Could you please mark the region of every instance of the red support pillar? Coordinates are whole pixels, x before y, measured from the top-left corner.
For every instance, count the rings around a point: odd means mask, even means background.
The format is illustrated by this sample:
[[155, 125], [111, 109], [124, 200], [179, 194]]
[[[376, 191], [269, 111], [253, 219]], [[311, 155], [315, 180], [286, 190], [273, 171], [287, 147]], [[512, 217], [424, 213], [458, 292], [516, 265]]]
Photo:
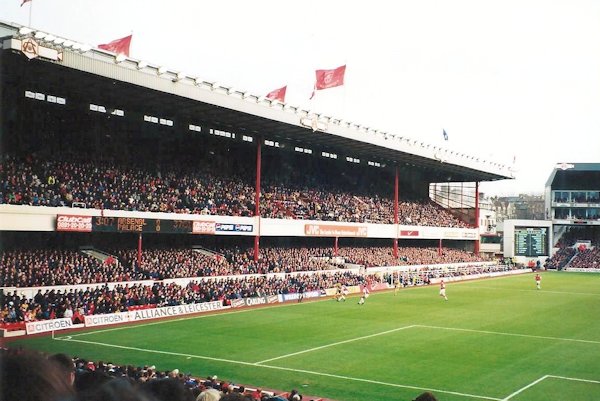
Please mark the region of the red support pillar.
[[461, 182], [460, 202], [460, 204], [462, 220], [468, 222], [468, 213], [464, 210], [466, 209], [463, 200], [464, 186], [464, 182]]
[[138, 238], [138, 243], [137, 258], [138, 268], [140, 268], [142, 263], [142, 235], [140, 232]]
[[[257, 138], [257, 144], [256, 167], [256, 174], [255, 197], [255, 214], [260, 222], [260, 198], [261, 164], [261, 142], [260, 138]], [[255, 236], [254, 243], [254, 261], [258, 261], [259, 257], [259, 248], [260, 236], [259, 227], [257, 227], [258, 232]]]
[[334, 246], [334, 256], [338, 257], [338, 243], [339, 237], [335, 237]]
[[395, 171], [394, 206], [394, 221], [396, 233], [395, 231], [395, 237], [393, 243], [393, 255], [396, 260], [399, 256], [398, 249], [398, 241], [397, 237], [398, 233], [397, 232], [399, 221], [399, 173], [397, 165]]
[[475, 227], [477, 230], [476, 235], [476, 239], [475, 243], [474, 250], [475, 255], [479, 256], [480, 243], [479, 224], [480, 219], [479, 198], [479, 182], [476, 182], [475, 191]]

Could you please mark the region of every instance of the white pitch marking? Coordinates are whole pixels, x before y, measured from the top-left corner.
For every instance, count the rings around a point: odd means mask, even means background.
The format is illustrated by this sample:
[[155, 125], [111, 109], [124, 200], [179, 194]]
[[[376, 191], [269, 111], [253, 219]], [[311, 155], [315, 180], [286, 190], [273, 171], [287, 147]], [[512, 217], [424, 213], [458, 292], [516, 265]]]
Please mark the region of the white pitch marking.
[[108, 347], [122, 349], [144, 352], [154, 353], [167, 355], [182, 356], [192, 358], [202, 359], [220, 362], [224, 362], [245, 365], [252, 366], [256, 366], [255, 364], [248, 362], [238, 361], [212, 357], [181, 353], [171, 352], [167, 351], [155, 350], [133, 347], [90, 341], [75, 339], [63, 339], [63, 341], [75, 342]]
[[585, 379], [574, 378], [561, 376], [551, 375], [546, 375], [529, 384], [516, 391], [500, 401], [507, 401], [522, 392], [548, 378], [552, 378], [565, 380], [590, 383], [600, 384], [600, 381]]
[[346, 376], [311, 371], [307, 370], [287, 368], [268, 365], [256, 365], [256, 366], [295, 372], [335, 378], [346, 380], [355, 381], [401, 388], [413, 389], [421, 391], [428, 391], [436, 393], [442, 393], [456, 395], [464, 397], [497, 401], [502, 401], [501, 399], [493, 397], [477, 395], [446, 390], [437, 389], [391, 383], [374, 380], [365, 379]]
[[577, 342], [581, 343], [596, 344], [600, 344], [600, 341], [577, 339], [565, 338], [546, 336], [531, 335], [525, 334], [514, 333], [500, 332], [481, 330], [459, 328], [443, 327], [439, 326], [423, 325], [414, 325], [414, 327], [420, 327], [425, 328], [445, 330], [458, 331], [478, 333], [520, 337], [540, 339], [544, 339], [557, 341]]
[[508, 396], [502, 399], [501, 401], [506, 401], [521, 393], [522, 392], [535, 385], [542, 381], [548, 377], [548, 375], [546, 375], [542, 377], [523, 387], [514, 392]]
[[72, 339], [69, 340], [63, 339], [65, 341], [69, 341], [89, 344], [144, 352], [178, 356], [216, 361], [247, 366], [294, 372], [334, 378], [345, 380], [363, 382], [382, 385], [399, 388], [415, 389], [421, 391], [430, 391], [440, 393], [450, 394], [464, 397], [495, 401], [503, 401], [499, 398], [477, 395], [466, 393], [415, 386], [398, 384], [360, 378], [351, 377], [306, 370], [267, 365], [261, 365], [254, 363], [239, 361], [189, 354], [147, 349], [110, 344], [84, 340]]
[[584, 382], [589, 383], [600, 384], [600, 381], [585, 379], [574, 378], [561, 376], [549, 375], [548, 376], [549, 378], [553, 378], [566, 380], [573, 381]]
[[533, 292], [541, 294], [545, 293], [556, 294], [581, 295], [596, 296], [600, 296], [600, 293], [575, 292], [559, 291], [550, 290], [524, 289], [502, 288], [501, 287], [479, 286], [469, 288], [474, 290], [485, 289], [504, 291], [530, 292]]
[[73, 334], [71, 337], [83, 336], [93, 334], [109, 332], [136, 328], [181, 321], [220, 316], [234, 314], [243, 313], [265, 309], [287, 307], [304, 305], [300, 303], [291, 303], [287, 304], [264, 306], [258, 309], [251, 308], [234, 310], [226, 312], [212, 313], [198, 315], [173, 319], [167, 319], [140, 324], [127, 325], [105, 329]]
[[406, 326], [377, 333], [346, 340], [336, 342], [304, 350], [292, 353], [287, 354], [280, 356], [256, 362], [256, 364], [260, 364], [297, 355], [318, 350], [338, 345], [352, 342], [365, 339], [387, 334], [415, 327], [415, 325], [409, 325], [411, 326]]
[[124, 326], [81, 333], [75, 334], [74, 333], [73, 337], [78, 336], [82, 336], [92, 334], [102, 333], [135, 328], [151, 326], [155, 325], [181, 321], [212, 317], [217, 315], [222, 316], [224, 315], [241, 313], [250, 311], [253, 309], [238, 309], [240, 310], [219, 313], [217, 314], [204, 314], [195, 316], [178, 318], [176, 319], [166, 319], [147, 323], [139, 324], [128, 325]]

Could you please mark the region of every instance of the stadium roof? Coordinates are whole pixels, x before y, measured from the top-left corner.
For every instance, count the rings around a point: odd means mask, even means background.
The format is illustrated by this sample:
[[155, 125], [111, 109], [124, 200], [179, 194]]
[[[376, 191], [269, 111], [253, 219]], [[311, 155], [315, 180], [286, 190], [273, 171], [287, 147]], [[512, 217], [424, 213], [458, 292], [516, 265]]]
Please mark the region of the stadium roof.
[[3, 55], [10, 51], [15, 55], [5, 57], [10, 68], [3, 68], [3, 82], [12, 85], [23, 85], [19, 90], [27, 90], [29, 86], [56, 91], [58, 85], [61, 91], [83, 103], [101, 99], [107, 108], [142, 111], [172, 120], [178, 126], [187, 127], [191, 124], [282, 142], [290, 146], [343, 149], [349, 155], [377, 161], [383, 164], [414, 167], [427, 171], [426, 178], [432, 182], [452, 181], [459, 182], [489, 181], [514, 178], [508, 166], [461, 153], [396, 134], [379, 130], [288, 104], [275, 101], [163, 67], [91, 47], [87, 45], [18, 25], [0, 22], [0, 35], [3, 39]]
[[546, 183], [546, 187], [551, 187], [556, 190], [572, 190], [583, 189], [581, 190], [593, 189], [597, 190], [600, 179], [600, 163], [560, 163], [555, 166]]

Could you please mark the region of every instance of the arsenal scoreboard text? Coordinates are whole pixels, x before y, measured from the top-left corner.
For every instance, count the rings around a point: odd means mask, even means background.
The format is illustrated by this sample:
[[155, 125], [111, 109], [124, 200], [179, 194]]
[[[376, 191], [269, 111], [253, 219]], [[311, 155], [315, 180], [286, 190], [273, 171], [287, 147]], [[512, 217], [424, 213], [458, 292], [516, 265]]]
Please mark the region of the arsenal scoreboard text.
[[141, 233], [192, 233], [193, 229], [193, 221], [189, 220], [167, 220], [143, 218], [125, 217], [93, 217], [92, 222], [92, 231], [97, 232], [113, 232], [126, 233], [130, 232]]
[[133, 233], [197, 234], [207, 234], [212, 235], [218, 233], [223, 234], [244, 233], [248, 234], [254, 232], [254, 225], [240, 222], [234, 223], [223, 223], [207, 220], [180, 220], [160, 219], [129, 217], [117, 217], [70, 215], [57, 215], [56, 222], [56, 231], [81, 232]]

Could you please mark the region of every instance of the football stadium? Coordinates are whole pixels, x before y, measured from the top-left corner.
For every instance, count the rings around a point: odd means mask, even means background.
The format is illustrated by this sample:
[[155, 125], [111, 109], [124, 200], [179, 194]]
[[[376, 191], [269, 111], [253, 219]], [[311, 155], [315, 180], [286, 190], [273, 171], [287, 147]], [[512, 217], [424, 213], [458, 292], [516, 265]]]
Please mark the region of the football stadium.
[[[571, 401], [600, 399], [600, 247], [600, 164], [561, 164], [551, 173], [546, 186], [546, 220], [504, 222], [504, 252], [487, 251], [484, 243], [491, 227], [481, 210], [480, 183], [513, 179], [510, 166], [288, 104], [279, 93], [260, 96], [130, 57], [115, 47], [91, 48], [74, 40], [1, 21], [0, 80], [1, 112], [0, 211], [0, 287], [1, 379], [5, 400], [244, 400], [273, 401], [322, 400]], [[315, 91], [343, 85], [344, 66], [316, 72]]]

